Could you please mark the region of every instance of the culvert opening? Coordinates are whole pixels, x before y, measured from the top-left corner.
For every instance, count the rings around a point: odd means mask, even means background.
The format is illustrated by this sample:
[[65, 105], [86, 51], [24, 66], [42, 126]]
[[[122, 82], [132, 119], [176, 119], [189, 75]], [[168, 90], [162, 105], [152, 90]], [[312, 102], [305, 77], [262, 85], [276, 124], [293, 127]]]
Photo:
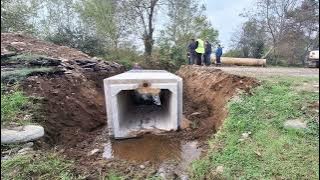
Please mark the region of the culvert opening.
[[117, 95], [119, 129], [122, 132], [149, 130], [159, 129], [166, 128], [167, 124], [171, 122], [170, 115], [170, 108], [172, 100], [172, 93], [167, 89], [161, 89], [159, 95], [144, 94], [140, 94], [134, 90], [123, 90], [119, 93]]

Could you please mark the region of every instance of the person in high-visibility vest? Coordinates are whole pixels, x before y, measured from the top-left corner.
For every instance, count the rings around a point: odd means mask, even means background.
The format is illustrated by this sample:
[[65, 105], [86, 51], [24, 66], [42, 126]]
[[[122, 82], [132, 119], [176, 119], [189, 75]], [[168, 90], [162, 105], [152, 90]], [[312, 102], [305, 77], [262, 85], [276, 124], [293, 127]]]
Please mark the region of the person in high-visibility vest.
[[205, 50], [204, 45], [204, 41], [200, 39], [197, 39], [196, 42], [196, 47], [195, 52], [196, 50], [196, 57], [197, 55], [196, 59], [196, 63], [197, 65], [201, 65], [202, 63], [202, 55], [204, 54]]

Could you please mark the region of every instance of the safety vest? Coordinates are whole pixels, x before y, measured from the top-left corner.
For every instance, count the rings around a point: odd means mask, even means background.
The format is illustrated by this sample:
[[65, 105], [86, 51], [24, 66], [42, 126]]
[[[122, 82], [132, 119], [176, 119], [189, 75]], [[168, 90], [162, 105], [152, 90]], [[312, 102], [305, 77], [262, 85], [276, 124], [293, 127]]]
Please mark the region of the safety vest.
[[204, 41], [203, 41], [200, 39], [195, 40], [198, 42], [198, 47], [194, 50], [198, 53], [199, 53], [203, 54], [205, 51], [204, 45]]

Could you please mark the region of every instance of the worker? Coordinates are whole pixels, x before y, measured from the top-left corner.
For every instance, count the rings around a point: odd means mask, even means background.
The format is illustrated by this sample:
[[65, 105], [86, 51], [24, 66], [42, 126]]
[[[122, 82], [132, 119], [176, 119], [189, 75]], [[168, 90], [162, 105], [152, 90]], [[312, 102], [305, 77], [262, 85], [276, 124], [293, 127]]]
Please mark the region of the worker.
[[204, 47], [204, 43], [203, 40], [199, 39], [197, 39], [196, 42], [196, 50], [195, 48], [196, 54], [196, 63], [197, 65], [201, 65], [202, 63], [202, 55], [203, 55], [205, 51]]
[[216, 57], [216, 64], [217, 66], [221, 65], [221, 58], [222, 54], [223, 54], [221, 45], [219, 43], [215, 53]]
[[187, 52], [188, 60], [188, 64], [191, 65], [195, 63], [196, 55], [195, 48], [196, 50], [196, 44], [195, 39], [192, 38], [190, 41], [190, 44], [188, 46], [188, 54]]
[[210, 59], [212, 51], [212, 46], [208, 41], [207, 39], [205, 42], [205, 47], [204, 60], [204, 64], [207, 66], [209, 66], [211, 62], [210, 63]]
[[132, 66], [132, 70], [142, 70], [142, 67], [138, 64], [140, 63], [134, 63], [133, 68]]

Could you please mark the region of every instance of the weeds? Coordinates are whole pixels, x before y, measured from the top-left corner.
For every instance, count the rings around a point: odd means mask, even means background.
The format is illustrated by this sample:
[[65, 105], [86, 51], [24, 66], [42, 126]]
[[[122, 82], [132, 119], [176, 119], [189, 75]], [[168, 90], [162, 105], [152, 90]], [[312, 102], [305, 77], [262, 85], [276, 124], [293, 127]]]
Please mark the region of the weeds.
[[108, 174], [105, 178], [105, 180], [121, 180], [125, 179], [123, 178], [116, 173], [112, 171], [109, 173]]
[[17, 91], [7, 94], [5, 94], [1, 93], [1, 124], [3, 124], [7, 122], [18, 121], [20, 121], [22, 124], [21, 120], [17, 120], [18, 115], [24, 113], [24, 110], [29, 103], [29, 101], [28, 97], [25, 96], [22, 91]]

